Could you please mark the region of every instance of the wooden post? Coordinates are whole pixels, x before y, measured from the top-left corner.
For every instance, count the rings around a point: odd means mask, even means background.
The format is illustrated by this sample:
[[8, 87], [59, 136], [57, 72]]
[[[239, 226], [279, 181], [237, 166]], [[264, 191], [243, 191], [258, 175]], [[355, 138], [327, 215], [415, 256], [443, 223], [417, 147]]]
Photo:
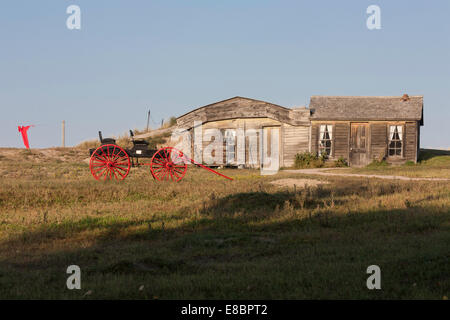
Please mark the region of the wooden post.
[[150, 115], [150, 109], [148, 112], [147, 124], [146, 129], [147, 133], [149, 131], [149, 127]]
[[63, 120], [62, 123], [62, 147], [65, 147], [65, 120]]

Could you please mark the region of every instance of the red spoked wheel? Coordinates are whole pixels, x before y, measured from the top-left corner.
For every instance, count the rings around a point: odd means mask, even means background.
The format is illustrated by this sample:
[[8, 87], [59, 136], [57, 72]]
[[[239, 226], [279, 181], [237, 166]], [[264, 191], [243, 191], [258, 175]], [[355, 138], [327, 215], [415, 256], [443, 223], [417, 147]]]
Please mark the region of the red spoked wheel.
[[122, 180], [126, 178], [130, 170], [131, 164], [129, 156], [122, 148], [114, 144], [109, 144], [101, 146], [94, 151], [90, 159], [90, 168], [91, 172], [95, 179], [99, 180], [103, 179], [104, 180]]
[[166, 148], [159, 149], [153, 156], [151, 160], [150, 168], [152, 175], [156, 180], [160, 181], [169, 180], [176, 181], [180, 181], [184, 176], [187, 170], [187, 165], [184, 160], [185, 160], [183, 152], [171, 147], [164, 147]]

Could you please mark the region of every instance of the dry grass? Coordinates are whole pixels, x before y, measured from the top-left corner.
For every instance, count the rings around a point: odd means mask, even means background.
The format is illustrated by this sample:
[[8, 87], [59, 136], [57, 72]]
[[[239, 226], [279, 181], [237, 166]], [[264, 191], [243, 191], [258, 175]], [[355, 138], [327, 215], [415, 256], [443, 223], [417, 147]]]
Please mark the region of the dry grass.
[[[362, 298], [366, 299], [395, 298], [439, 299], [450, 294], [449, 266], [450, 216], [450, 190], [447, 182], [431, 182], [385, 181], [356, 178], [316, 177], [281, 172], [275, 176], [260, 176], [258, 171], [223, 169], [224, 173], [236, 179], [229, 181], [201, 169], [189, 168], [185, 178], [179, 183], [154, 182], [146, 168], [133, 168], [127, 180], [120, 183], [95, 181], [83, 160], [88, 154], [77, 149], [21, 150], [0, 148], [0, 298], [98, 298], [167, 299], [230, 298], [243, 299]], [[327, 184], [304, 188], [282, 189], [270, 182], [280, 179], [319, 179]], [[69, 264], [78, 264], [82, 270], [82, 290], [65, 290], [66, 269]], [[378, 264], [382, 271], [382, 291], [370, 291], [365, 286], [367, 265]], [[92, 290], [92, 295], [84, 296], [87, 290]]]
[[285, 179], [282, 179], [271, 181], [271, 184], [278, 186], [281, 188], [295, 188], [293, 189], [300, 188], [304, 188], [317, 186], [319, 185], [328, 183], [329, 182], [312, 179], [298, 179], [289, 178]]

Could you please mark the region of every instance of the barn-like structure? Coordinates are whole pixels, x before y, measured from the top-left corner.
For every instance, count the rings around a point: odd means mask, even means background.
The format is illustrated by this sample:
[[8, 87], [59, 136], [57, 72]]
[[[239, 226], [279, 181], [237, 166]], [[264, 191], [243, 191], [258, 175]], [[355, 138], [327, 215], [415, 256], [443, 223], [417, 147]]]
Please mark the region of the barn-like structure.
[[[288, 108], [267, 102], [243, 97], [234, 97], [229, 99], [213, 103], [196, 109], [177, 118], [177, 126], [190, 132], [193, 142], [195, 137], [194, 126], [194, 121], [202, 121], [202, 128], [203, 152], [207, 150], [208, 145], [214, 141], [207, 133], [209, 129], [219, 129], [224, 137], [222, 153], [223, 158], [222, 163], [229, 165], [237, 165], [241, 164], [246, 167], [261, 167], [261, 153], [265, 151], [267, 155], [279, 154], [279, 167], [287, 167], [293, 165], [296, 153], [308, 151], [309, 147], [310, 113], [306, 107], [294, 108]], [[238, 141], [240, 132], [244, 132], [244, 138], [242, 142]], [[262, 138], [265, 134], [269, 141], [265, 146]], [[271, 143], [271, 139], [279, 139], [277, 144]], [[194, 155], [194, 141], [190, 147]], [[272, 150], [275, 146], [278, 150]]]
[[[188, 145], [184, 147], [184, 151], [188, 150], [204, 163], [211, 165], [221, 165], [251, 167], [265, 167], [264, 156], [278, 155], [277, 168], [293, 166], [296, 154], [308, 151], [319, 155], [326, 153], [330, 162], [343, 157], [351, 166], [363, 166], [375, 160], [384, 159], [391, 163], [402, 163], [408, 161], [418, 162], [420, 139], [420, 128], [423, 124], [423, 96], [410, 96], [406, 95], [390, 97], [380, 96], [375, 97], [363, 96], [312, 96], [309, 107], [289, 108], [263, 101], [242, 97], [236, 97], [206, 105], [189, 112], [177, 118], [177, 126], [186, 132], [191, 138]], [[213, 144], [217, 154], [213, 153], [213, 159], [206, 158]], [[208, 129], [215, 129], [220, 132], [220, 138], [210, 133]], [[196, 131], [196, 122], [202, 124], [202, 131]], [[200, 147], [194, 143], [201, 136], [202, 143]]]

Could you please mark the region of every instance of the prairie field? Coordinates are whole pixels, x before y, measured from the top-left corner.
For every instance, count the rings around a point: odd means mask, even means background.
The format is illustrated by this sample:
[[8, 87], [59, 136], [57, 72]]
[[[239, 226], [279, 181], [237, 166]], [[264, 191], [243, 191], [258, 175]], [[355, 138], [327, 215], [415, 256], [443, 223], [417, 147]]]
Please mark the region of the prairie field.
[[[0, 148], [0, 299], [446, 299], [450, 293], [450, 183], [446, 181], [406, 181], [349, 177], [317, 176], [281, 171], [273, 176], [261, 176], [258, 170], [219, 169], [235, 179], [230, 181], [199, 168], [189, 167], [185, 178], [179, 183], [154, 181], [147, 167], [133, 168], [124, 182], [93, 180], [86, 161], [88, 150], [72, 148], [28, 150]], [[450, 177], [450, 156], [432, 154], [419, 164], [343, 170], [417, 177]], [[78, 265], [81, 269], [81, 290], [67, 290], [68, 265]], [[378, 265], [381, 270], [381, 290], [369, 290], [366, 285], [369, 265]], [[272, 184], [280, 179], [299, 179], [303, 184]], [[310, 185], [305, 179], [315, 180]]]

